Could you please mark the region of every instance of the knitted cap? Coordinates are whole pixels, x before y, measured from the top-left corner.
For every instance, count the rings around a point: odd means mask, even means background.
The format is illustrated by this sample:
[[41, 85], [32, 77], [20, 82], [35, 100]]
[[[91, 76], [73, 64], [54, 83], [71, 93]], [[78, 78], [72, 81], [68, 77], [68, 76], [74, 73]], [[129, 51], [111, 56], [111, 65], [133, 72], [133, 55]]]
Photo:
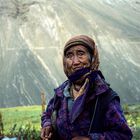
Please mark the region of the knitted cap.
[[66, 51], [73, 46], [80, 45], [84, 46], [85, 47], [89, 50], [90, 53], [93, 52], [94, 48], [95, 48], [95, 44], [94, 40], [89, 37], [85, 35], [81, 35], [73, 37], [66, 42], [64, 49], [64, 54], [65, 56]]

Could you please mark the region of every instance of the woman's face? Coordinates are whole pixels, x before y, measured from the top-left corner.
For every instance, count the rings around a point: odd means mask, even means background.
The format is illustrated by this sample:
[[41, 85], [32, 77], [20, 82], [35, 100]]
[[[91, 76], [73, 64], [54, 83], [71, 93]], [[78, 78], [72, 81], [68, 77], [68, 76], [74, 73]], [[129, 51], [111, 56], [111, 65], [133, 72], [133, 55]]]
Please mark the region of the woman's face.
[[85, 49], [85, 47], [81, 45], [76, 45], [78, 46], [74, 46], [67, 50], [65, 55], [64, 58], [65, 62], [65, 66], [67, 69], [69, 74], [71, 74], [77, 70], [85, 67], [89, 67], [90, 65], [90, 55], [87, 49], [86, 47]]

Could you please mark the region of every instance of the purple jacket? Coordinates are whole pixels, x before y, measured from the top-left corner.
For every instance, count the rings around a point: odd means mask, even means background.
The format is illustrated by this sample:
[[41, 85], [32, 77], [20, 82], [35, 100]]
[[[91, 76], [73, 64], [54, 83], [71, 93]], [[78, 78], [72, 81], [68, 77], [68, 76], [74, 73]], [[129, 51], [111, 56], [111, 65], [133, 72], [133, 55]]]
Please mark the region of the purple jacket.
[[[57, 135], [57, 140], [71, 140], [73, 137], [78, 136], [89, 136], [91, 140], [131, 140], [132, 138], [132, 133], [129, 127], [128, 126], [123, 113], [119, 100], [117, 98], [113, 98], [108, 104], [106, 108], [100, 108], [100, 110], [97, 103], [97, 107], [96, 104], [95, 106], [97, 98], [99, 98], [103, 95], [108, 94], [109, 88], [108, 84], [99, 76], [96, 79], [96, 86], [94, 86], [94, 88], [90, 90], [90, 93], [81, 95], [81, 96], [71, 103], [73, 105], [69, 105], [69, 100], [70, 96], [65, 96], [64, 94], [66, 87], [68, 87], [69, 83], [68, 81], [64, 82], [61, 86], [56, 89], [55, 90], [55, 95], [50, 101], [47, 107], [46, 112], [44, 112], [41, 119], [41, 123], [42, 127], [46, 127], [47, 126], [52, 125], [52, 120], [51, 120], [53, 112], [56, 110], [56, 119], [55, 124]], [[95, 121], [91, 121], [94, 115], [95, 116], [96, 116], [96, 123]], [[94, 113], [95, 107], [96, 105], [98, 111]], [[98, 116], [97, 112], [101, 115]], [[98, 129], [95, 128], [98, 127]]]

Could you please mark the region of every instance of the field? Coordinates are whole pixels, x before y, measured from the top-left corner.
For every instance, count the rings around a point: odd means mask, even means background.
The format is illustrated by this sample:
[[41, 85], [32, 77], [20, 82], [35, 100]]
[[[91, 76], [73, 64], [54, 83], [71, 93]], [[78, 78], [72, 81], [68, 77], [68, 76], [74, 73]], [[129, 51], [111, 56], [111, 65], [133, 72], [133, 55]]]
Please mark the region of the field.
[[3, 131], [4, 135], [13, 136], [19, 136], [23, 137], [19, 139], [27, 139], [31, 140], [31, 138], [32, 136], [32, 139], [36, 139], [38, 140], [40, 135], [40, 124], [41, 110], [42, 112], [41, 106], [28, 106], [24, 107], [20, 107], [10, 108], [6, 108], [0, 109], [0, 111], [2, 115]]
[[[21, 138], [19, 139], [39, 140], [40, 138], [40, 118], [42, 110], [41, 106], [27, 106], [25, 107], [6, 108], [2, 108], [0, 109], [1, 117], [2, 117], [0, 120], [0, 133], [10, 137], [15, 136]], [[140, 140], [140, 105], [125, 105], [123, 106], [125, 114], [125, 115], [130, 126], [133, 132], [133, 136], [134, 134], [133, 140]]]

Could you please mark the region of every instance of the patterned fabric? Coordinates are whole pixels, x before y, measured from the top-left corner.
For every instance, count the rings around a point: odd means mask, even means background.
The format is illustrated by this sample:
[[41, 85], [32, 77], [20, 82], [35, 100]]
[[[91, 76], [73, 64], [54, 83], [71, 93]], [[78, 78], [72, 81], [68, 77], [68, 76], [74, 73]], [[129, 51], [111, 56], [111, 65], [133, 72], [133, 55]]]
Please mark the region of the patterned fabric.
[[69, 89], [68, 91], [70, 85], [69, 81], [64, 82], [60, 87], [55, 90], [55, 94], [53, 98], [50, 101], [45, 112], [43, 114], [41, 119], [41, 123], [42, 127], [44, 127], [52, 125], [52, 121], [51, 118], [54, 111], [56, 110], [56, 119], [55, 123], [57, 132], [57, 140], [71, 140], [73, 137], [78, 136], [86, 136], [90, 137], [91, 140], [131, 140], [132, 136], [131, 130], [129, 128], [127, 124], [122, 110], [119, 101], [115, 99], [110, 102], [107, 109], [106, 109], [104, 114], [103, 115], [103, 120], [98, 120], [103, 122], [101, 127], [103, 131], [99, 131], [101, 130], [95, 131], [91, 130], [89, 135], [88, 133], [91, 121], [92, 112], [91, 114], [92, 107], [89, 107], [88, 104], [90, 102], [95, 102], [95, 97], [103, 94], [107, 94], [107, 89], [108, 91], [109, 86], [104, 80], [100, 74], [99, 73], [95, 79], [95, 81], [94, 88], [90, 91], [85, 94], [83, 94], [79, 97], [73, 102], [70, 101], [72, 101], [68, 95], [67, 97]]

